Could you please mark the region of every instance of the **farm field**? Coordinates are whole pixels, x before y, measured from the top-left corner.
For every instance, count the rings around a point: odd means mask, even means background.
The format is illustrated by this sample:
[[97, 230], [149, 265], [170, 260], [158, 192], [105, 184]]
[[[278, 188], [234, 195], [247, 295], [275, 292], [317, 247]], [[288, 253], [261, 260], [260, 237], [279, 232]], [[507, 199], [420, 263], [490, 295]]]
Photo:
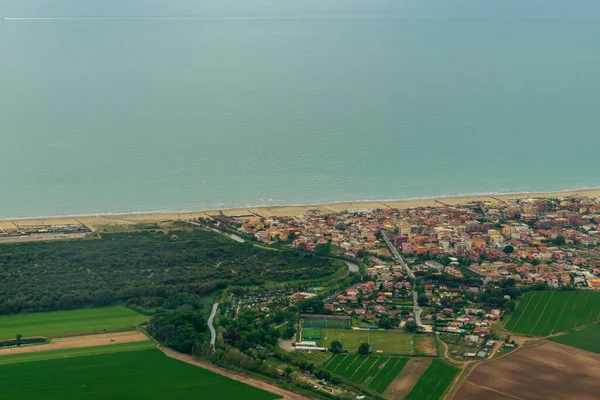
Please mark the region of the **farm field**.
[[135, 331], [109, 333], [90, 335], [86, 335], [57, 338], [52, 339], [50, 343], [36, 345], [5, 348], [0, 349], [0, 357], [12, 354], [16, 354], [38, 352], [45, 352], [49, 351], [100, 346], [112, 346], [124, 343], [143, 342], [149, 339], [143, 332]]
[[241, 398], [251, 400], [267, 400], [280, 398], [276, 395], [241, 383], [207, 370], [169, 358], [157, 349], [139, 349], [132, 351], [47, 360], [34, 362], [13, 363], [9, 365], [0, 365], [0, 384], [3, 400], [66, 400], [85, 399], [90, 400], [113, 399], [125, 399], [138, 400], [200, 398], [205, 400]]
[[567, 334], [550, 338], [550, 340], [559, 343], [580, 349], [600, 354], [600, 324], [596, 324], [588, 327], [581, 330], [568, 333]]
[[436, 400], [441, 399], [454, 378], [458, 374], [459, 369], [438, 359], [434, 359], [412, 389], [405, 398], [405, 400]]
[[563, 292], [547, 291], [545, 292], [529, 292], [523, 296], [505, 328], [510, 331], [542, 337], [594, 323], [600, 319], [600, 293], [567, 291]]
[[399, 331], [356, 330], [347, 330], [323, 329], [321, 335], [320, 346], [328, 347], [332, 340], [337, 340], [341, 341], [344, 350], [357, 350], [361, 343], [369, 343], [373, 353], [378, 352], [402, 355], [409, 355], [413, 354], [413, 345], [414, 335]]
[[115, 331], [130, 330], [147, 321], [148, 317], [121, 306], [83, 309], [78, 310], [9, 315], [0, 317], [0, 339], [14, 338], [18, 333], [24, 337], [43, 336], [49, 337], [68, 336]]
[[600, 391], [600, 355], [561, 346], [551, 342], [547, 342], [541, 345], [532, 347], [522, 347], [504, 357], [476, 365], [469, 375], [464, 380], [453, 399], [460, 400], [506, 400], [510, 399], [533, 400], [547, 399], [564, 400], [596, 400]]
[[336, 354], [323, 364], [323, 367], [331, 372], [359, 385], [378, 393], [382, 394], [401, 371], [407, 362], [408, 358], [368, 355], [370, 356], [347, 354]]
[[317, 328], [322, 329], [326, 328], [339, 329], [349, 329], [351, 326], [351, 321], [347, 320], [330, 319], [310, 318], [302, 318], [302, 324], [303, 328]]

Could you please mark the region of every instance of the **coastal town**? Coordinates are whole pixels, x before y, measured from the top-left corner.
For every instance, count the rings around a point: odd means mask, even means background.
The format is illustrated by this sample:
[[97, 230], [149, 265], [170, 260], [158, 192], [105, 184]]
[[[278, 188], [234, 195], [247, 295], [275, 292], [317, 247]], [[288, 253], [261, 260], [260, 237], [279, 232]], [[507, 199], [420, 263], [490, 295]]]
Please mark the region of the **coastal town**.
[[[356, 282], [331, 296], [324, 297], [324, 314], [348, 317], [355, 329], [369, 327], [427, 333], [435, 332], [448, 348], [449, 354], [453, 359], [487, 358], [515, 347], [509, 336], [496, 329], [505, 313], [513, 311], [519, 296], [526, 290], [563, 289], [600, 290], [600, 252], [596, 247], [600, 241], [600, 200], [591, 198], [565, 199], [544, 198], [507, 201], [480, 201], [459, 205], [440, 204], [431, 207], [364, 209], [352, 209], [337, 213], [325, 213], [315, 210], [304, 215], [263, 217], [256, 215], [217, 218], [217, 226], [228, 228], [266, 246], [281, 246], [348, 259], [361, 263], [361, 276]], [[319, 295], [313, 289], [289, 294], [290, 304]]]

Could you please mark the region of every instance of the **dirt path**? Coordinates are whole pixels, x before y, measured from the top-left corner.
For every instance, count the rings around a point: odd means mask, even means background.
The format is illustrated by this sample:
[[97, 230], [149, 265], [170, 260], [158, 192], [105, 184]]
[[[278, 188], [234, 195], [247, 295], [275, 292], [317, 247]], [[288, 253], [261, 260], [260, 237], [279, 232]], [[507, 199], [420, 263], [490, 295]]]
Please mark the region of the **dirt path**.
[[5, 355], [57, 350], [78, 348], [126, 343], [150, 340], [143, 332], [137, 331], [120, 332], [103, 334], [58, 338], [52, 339], [52, 343], [31, 346], [19, 347], [4, 349], [0, 350], [0, 356]]
[[432, 362], [432, 358], [410, 358], [400, 373], [392, 382], [383, 395], [385, 399], [402, 399], [407, 395], [423, 373]]
[[260, 389], [268, 391], [277, 395], [282, 396], [282, 400], [307, 400], [310, 398], [294, 393], [290, 392], [276, 386], [247, 375], [238, 372], [226, 370], [206, 362], [195, 359], [191, 356], [185, 355], [164, 347], [158, 347], [165, 354], [170, 357], [211, 371], [235, 380]]

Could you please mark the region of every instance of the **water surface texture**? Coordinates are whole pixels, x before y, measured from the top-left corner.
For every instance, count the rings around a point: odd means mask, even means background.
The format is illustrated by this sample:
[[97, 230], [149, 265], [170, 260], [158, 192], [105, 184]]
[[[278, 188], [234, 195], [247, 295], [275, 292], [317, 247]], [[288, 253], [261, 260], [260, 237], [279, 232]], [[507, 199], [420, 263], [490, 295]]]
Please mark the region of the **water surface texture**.
[[561, 1], [553, 0], [304, 0], [198, 0], [0, 0], [0, 65], [0, 217], [14, 217], [163, 210], [186, 210], [245, 205], [296, 204], [350, 200], [392, 199], [491, 192], [545, 191], [600, 186], [600, 2], [596, 0]]

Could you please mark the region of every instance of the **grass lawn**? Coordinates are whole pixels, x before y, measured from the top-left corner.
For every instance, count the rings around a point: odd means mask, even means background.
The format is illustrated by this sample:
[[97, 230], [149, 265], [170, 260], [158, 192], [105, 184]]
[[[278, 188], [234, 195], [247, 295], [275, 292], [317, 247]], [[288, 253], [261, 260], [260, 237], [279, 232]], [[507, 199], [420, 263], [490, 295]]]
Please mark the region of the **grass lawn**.
[[125, 352], [143, 349], [156, 348], [156, 343], [151, 340], [146, 341], [126, 343], [70, 349], [61, 350], [45, 351], [18, 354], [0, 355], [0, 365], [47, 360], [61, 358], [78, 357], [92, 355]]
[[321, 329], [309, 328], [304, 328], [302, 333], [303, 339], [304, 340], [319, 340], [321, 337]]
[[23, 337], [42, 336], [50, 337], [97, 333], [108, 331], [120, 331], [134, 328], [147, 321], [148, 317], [121, 306], [114, 307], [82, 309], [78, 310], [0, 316], [0, 339], [14, 338], [20, 333]]
[[385, 391], [390, 384], [403, 368], [408, 360], [408, 358], [379, 356], [373, 355], [367, 356], [351, 354], [338, 354], [333, 356], [326, 362], [322, 366], [329, 371], [342, 377], [349, 381], [381, 394]]
[[567, 331], [596, 322], [600, 320], [600, 293], [595, 292], [571, 291], [558, 292], [553, 290], [543, 292], [529, 292], [523, 296], [505, 328], [510, 331], [544, 337], [556, 333]]
[[219, 399], [232, 399], [267, 400], [279, 398], [278, 396], [227, 378], [207, 370], [169, 358], [157, 349], [147, 349], [124, 352], [30, 362], [7, 365], [0, 365], [0, 375], [1, 399], [6, 400], [88, 400], [125, 399], [129, 400], [178, 399], [194, 398], [206, 400]]
[[434, 359], [427, 369], [420, 378], [405, 398], [405, 400], [439, 400], [444, 394], [454, 378], [458, 374], [459, 369], [438, 359]]
[[595, 353], [600, 353], [600, 324], [596, 324], [581, 330], [568, 333], [565, 335], [557, 336], [550, 339], [552, 341]]
[[414, 335], [401, 331], [355, 330], [323, 329], [321, 336], [320, 345], [324, 347], [328, 347], [332, 340], [337, 340], [341, 341], [344, 350], [357, 350], [361, 343], [369, 343], [373, 353], [380, 351], [384, 353], [393, 354], [409, 355], [413, 354], [413, 339]]

